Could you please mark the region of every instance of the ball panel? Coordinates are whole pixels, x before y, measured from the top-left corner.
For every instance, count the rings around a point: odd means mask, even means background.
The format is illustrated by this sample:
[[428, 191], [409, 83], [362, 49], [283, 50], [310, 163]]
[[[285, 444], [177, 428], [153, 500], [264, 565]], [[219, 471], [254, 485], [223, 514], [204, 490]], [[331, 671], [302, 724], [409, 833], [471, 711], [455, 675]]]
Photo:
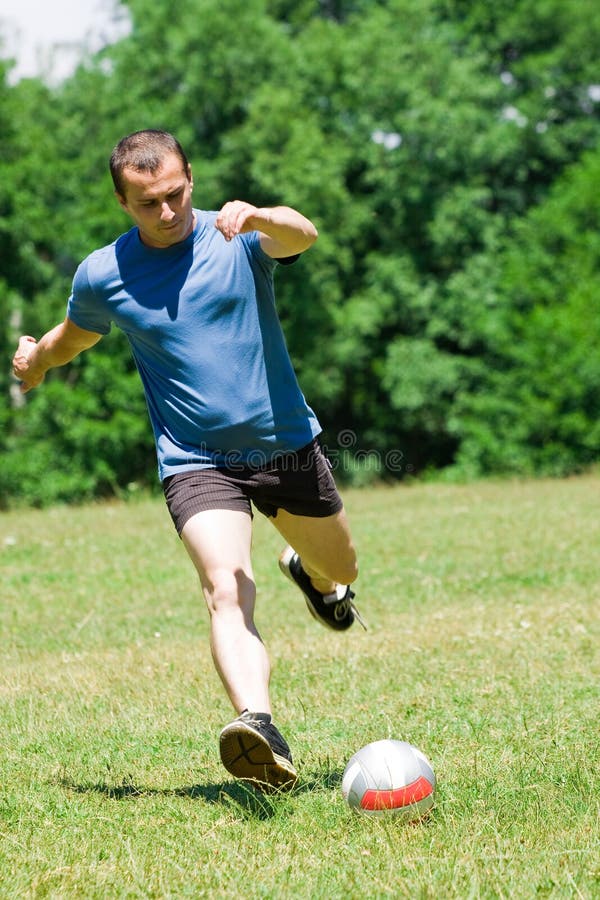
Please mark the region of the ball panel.
[[353, 758], [354, 762], [351, 759], [345, 771], [342, 782], [342, 794], [352, 808], [360, 807], [361, 797], [368, 788], [367, 780], [359, 761]]
[[433, 794], [434, 787], [425, 777], [421, 776], [410, 785], [390, 790], [369, 789], [364, 792], [360, 803], [361, 809], [372, 810], [397, 809], [414, 805]]
[[342, 792], [348, 792], [355, 778], [361, 771], [361, 765], [354, 755], [348, 763], [345, 769], [342, 782]]

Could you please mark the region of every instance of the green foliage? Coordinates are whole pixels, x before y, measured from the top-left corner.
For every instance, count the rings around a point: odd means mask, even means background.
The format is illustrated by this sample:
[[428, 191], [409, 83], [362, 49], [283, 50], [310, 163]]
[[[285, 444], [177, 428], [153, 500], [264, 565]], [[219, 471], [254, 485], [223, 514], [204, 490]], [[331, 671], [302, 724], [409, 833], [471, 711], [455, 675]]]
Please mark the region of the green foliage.
[[[18, 418], [20, 431], [8, 438], [0, 480], [0, 497], [12, 496], [33, 505], [88, 498], [98, 495], [117, 494], [131, 486], [145, 485], [156, 466], [151, 436], [147, 426], [144, 400], [137, 373], [131, 366], [129, 371], [115, 371], [115, 360], [120, 357], [118, 342], [108, 339], [115, 352], [111, 359], [110, 350], [97, 355], [92, 364], [73, 363], [67, 383], [49, 374], [43, 388], [32, 397], [25, 416]], [[22, 446], [34, 448], [34, 452], [23, 453]], [[54, 436], [52, 441], [47, 440], [48, 432]]]
[[[345, 468], [350, 479], [447, 467], [464, 472], [570, 472], [598, 459], [598, 374], [593, 349], [597, 336], [597, 172], [594, 161], [600, 135], [596, 58], [600, 37], [600, 12], [592, 0], [521, 0], [517, 3], [452, 0], [305, 0], [297, 4], [281, 0], [184, 0], [174, 3], [128, 0], [132, 33], [84, 62], [70, 79], [54, 90], [33, 79], [0, 87], [0, 321], [0, 345], [6, 364], [0, 375], [0, 454], [17, 479], [2, 475], [1, 503], [17, 498], [39, 503], [122, 489], [130, 482], [153, 483], [155, 475], [143, 405], [126, 341], [103, 341], [68, 370], [57, 372], [23, 407], [15, 406], [8, 369], [17, 330], [37, 335], [62, 318], [73, 272], [87, 252], [114, 239], [129, 223], [113, 199], [106, 163], [112, 146], [128, 131], [150, 126], [172, 129], [186, 147], [194, 168], [197, 206], [214, 209], [232, 197], [297, 206], [317, 223], [321, 239], [299, 264], [278, 274], [279, 309], [303, 389], [326, 427], [326, 441], [334, 450], [339, 432], [350, 429], [358, 440]], [[100, 383], [103, 403], [88, 407], [84, 391]], [[359, 454], [377, 453], [381, 464], [366, 474]], [[64, 410], [77, 410], [81, 421], [76, 429]], [[403, 467], [387, 466], [387, 458], [403, 458]], [[38, 463], [31, 462], [30, 441], [35, 440]], [[26, 460], [39, 472], [24, 474]]]
[[[487, 282], [502, 307], [502, 326], [488, 340], [493, 354], [477, 388], [461, 396], [455, 406], [455, 432], [459, 437], [458, 466], [470, 472], [523, 471], [563, 474], [585, 467], [597, 460], [600, 443], [600, 367], [597, 350], [600, 339], [600, 207], [597, 188], [600, 176], [600, 152], [590, 154], [558, 181], [546, 201], [518, 223], [500, 258], [496, 276]], [[473, 302], [482, 282], [477, 272], [470, 286]]]

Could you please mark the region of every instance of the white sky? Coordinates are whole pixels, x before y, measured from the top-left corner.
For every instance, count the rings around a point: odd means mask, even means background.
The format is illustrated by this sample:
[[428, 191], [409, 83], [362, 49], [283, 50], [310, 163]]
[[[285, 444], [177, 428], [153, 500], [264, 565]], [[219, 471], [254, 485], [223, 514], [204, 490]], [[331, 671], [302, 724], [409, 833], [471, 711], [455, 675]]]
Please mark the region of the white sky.
[[[88, 49], [94, 51], [124, 35], [128, 30], [126, 13], [116, 0], [0, 0], [0, 57], [17, 59], [17, 66], [10, 72], [9, 79], [13, 83], [23, 76], [43, 76], [54, 83], [71, 73], [81, 55], [80, 45], [83, 41]], [[115, 11], [120, 13], [121, 21], [115, 22]]]

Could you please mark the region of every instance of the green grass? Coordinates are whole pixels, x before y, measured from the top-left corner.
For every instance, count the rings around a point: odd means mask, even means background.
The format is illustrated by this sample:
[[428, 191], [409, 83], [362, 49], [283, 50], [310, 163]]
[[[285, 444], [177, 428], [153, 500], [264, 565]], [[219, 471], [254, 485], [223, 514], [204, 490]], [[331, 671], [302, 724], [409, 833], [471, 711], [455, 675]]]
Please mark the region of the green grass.
[[[0, 520], [2, 662], [0, 680], [0, 897], [39, 898], [183, 897], [356, 898], [600, 898], [599, 713], [600, 478], [592, 475], [564, 481], [481, 483], [468, 486], [426, 485], [346, 493], [361, 562], [357, 594], [370, 631], [337, 636], [314, 622], [275, 564], [281, 541], [266, 520], [255, 519], [254, 558], [259, 594], [257, 621], [272, 657], [275, 718], [290, 743], [301, 774], [299, 787], [290, 795], [263, 797], [232, 781], [220, 765], [216, 738], [232, 714], [209, 658], [206, 615], [193, 571], [160, 500], [1, 514]], [[429, 755], [438, 777], [437, 803], [429, 821], [408, 826], [388, 818], [371, 820], [352, 813], [341, 798], [340, 783], [346, 760], [364, 743], [385, 737], [409, 740]]]

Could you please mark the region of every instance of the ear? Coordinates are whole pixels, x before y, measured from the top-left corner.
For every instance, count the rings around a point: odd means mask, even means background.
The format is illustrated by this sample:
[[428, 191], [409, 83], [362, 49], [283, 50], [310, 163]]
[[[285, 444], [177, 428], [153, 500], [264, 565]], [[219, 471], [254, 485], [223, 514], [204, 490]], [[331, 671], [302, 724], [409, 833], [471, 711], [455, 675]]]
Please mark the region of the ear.
[[128, 205], [125, 197], [119, 192], [115, 190], [114, 193], [117, 200], [122, 209], [126, 212], [129, 213]]
[[193, 189], [194, 181], [193, 183], [193, 178], [192, 169], [190, 164], [188, 164], [187, 171], [187, 175], [190, 185], [190, 189]]

